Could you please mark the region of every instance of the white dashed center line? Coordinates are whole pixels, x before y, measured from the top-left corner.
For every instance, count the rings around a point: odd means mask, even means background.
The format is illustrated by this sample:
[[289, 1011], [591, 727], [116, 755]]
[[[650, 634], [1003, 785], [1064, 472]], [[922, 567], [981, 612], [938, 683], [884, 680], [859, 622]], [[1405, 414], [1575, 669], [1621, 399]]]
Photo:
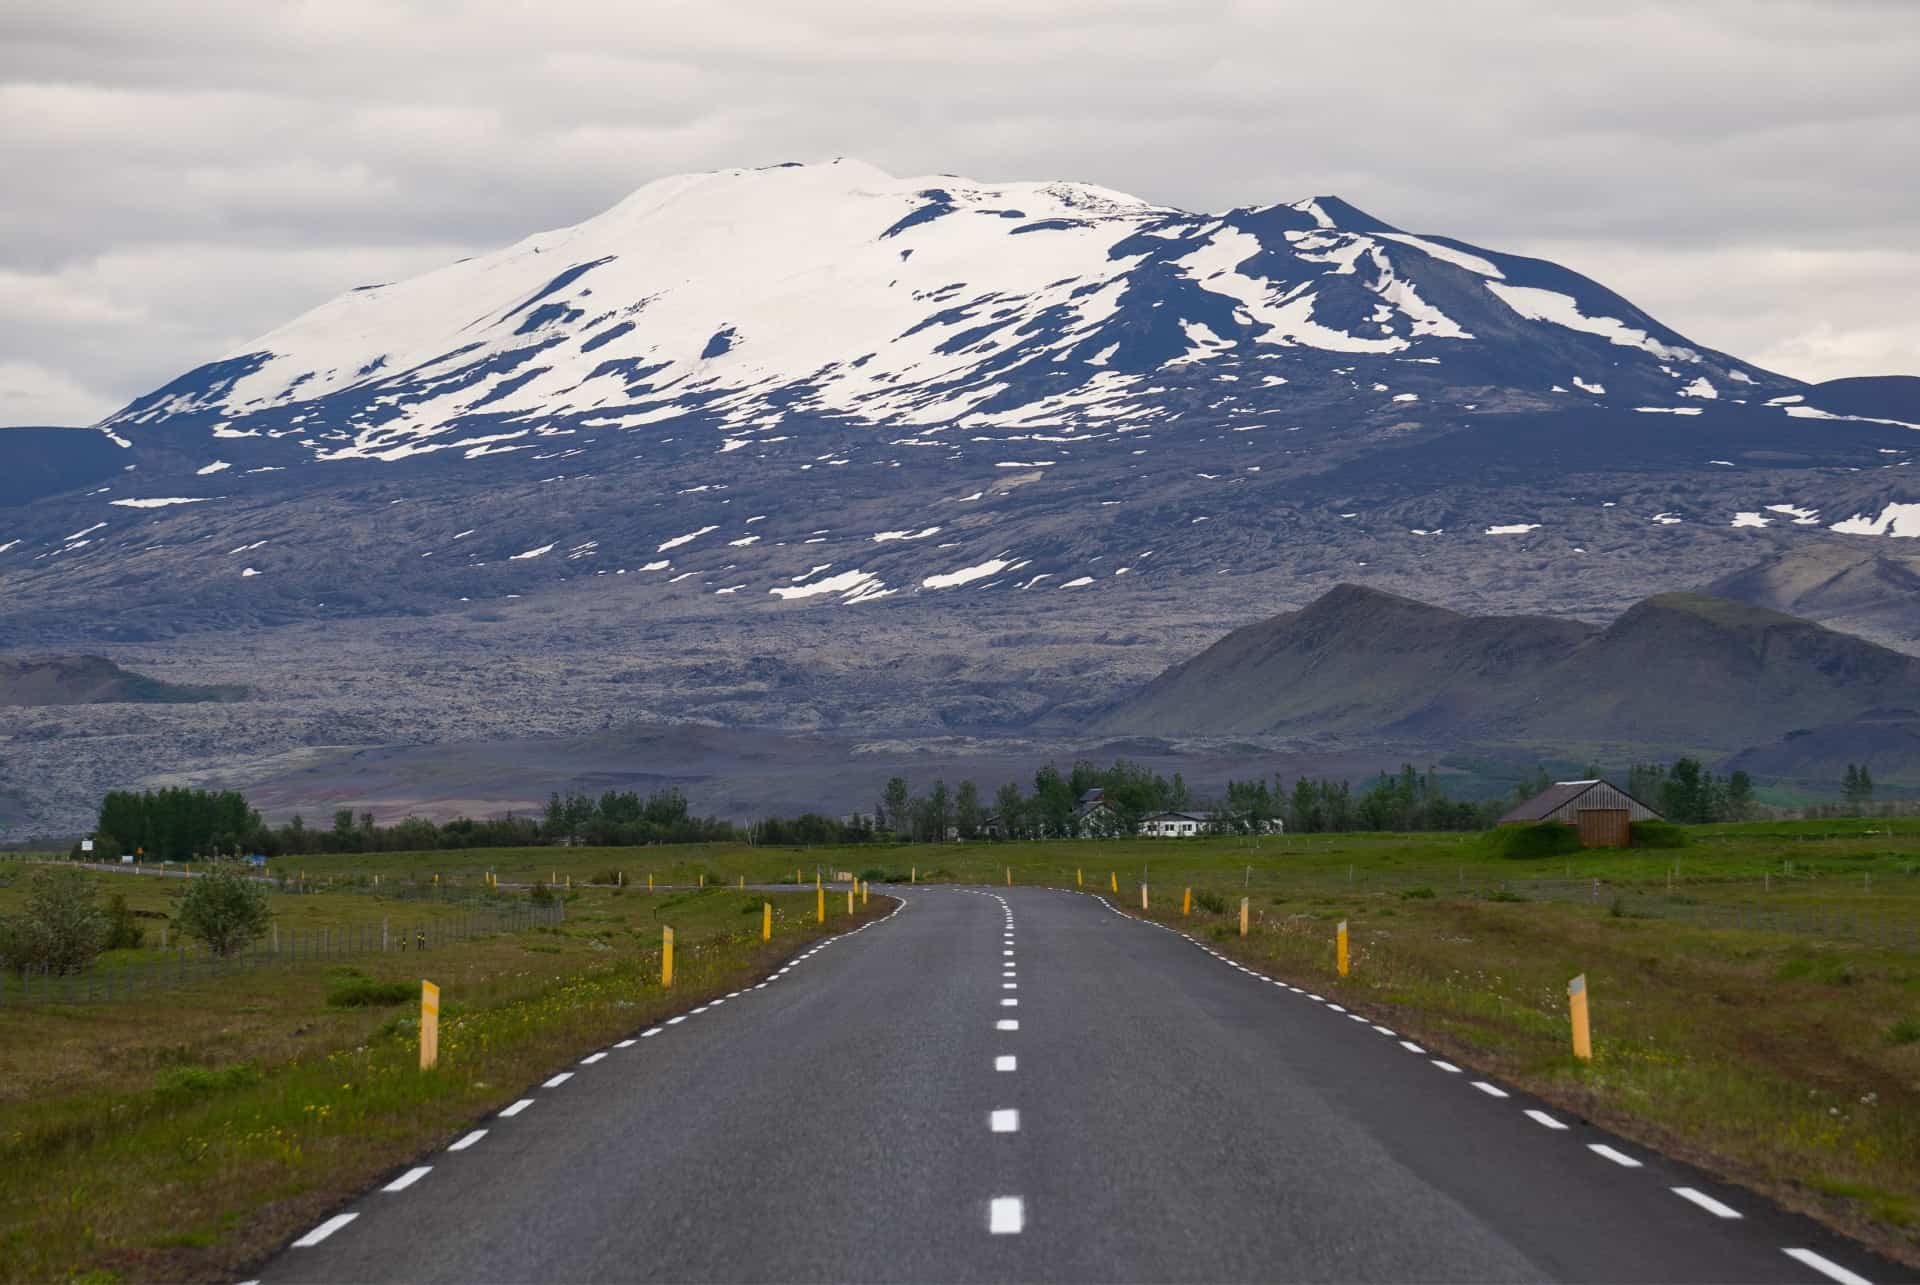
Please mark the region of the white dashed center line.
[[1505, 1099], [1510, 1095], [1506, 1091], [1484, 1081], [1472, 1081], [1472, 1087], [1492, 1097]]
[[1019, 999], [1012, 997], [1003, 997], [1000, 1001], [1001, 1007], [1017, 1007], [1019, 1003]]
[[304, 1236], [292, 1243], [294, 1248], [309, 1248], [317, 1245], [358, 1217], [357, 1213], [349, 1212], [334, 1216], [322, 1223]]
[[401, 1192], [412, 1186], [431, 1171], [432, 1166], [419, 1166], [409, 1170], [382, 1188], [383, 1192], [394, 1193]]
[[1017, 1070], [1017, 1059], [1015, 1055], [997, 1055], [994, 1061], [994, 1068], [996, 1072], [1013, 1072]]
[[605, 1058], [607, 1055], [603, 1050], [590, 1055], [582, 1059], [580, 1064], [585, 1065], [592, 1065]]
[[990, 1201], [989, 1218], [989, 1232], [995, 1235], [1010, 1235], [1022, 1233], [1025, 1221], [1024, 1202], [1020, 1196], [995, 1197]]
[[1598, 1155], [1620, 1166], [1630, 1168], [1637, 1168], [1642, 1167], [1642, 1162], [1605, 1144], [1589, 1144], [1589, 1149]]
[[1012, 1133], [1020, 1131], [1019, 1113], [1017, 1109], [996, 1109], [990, 1112], [990, 1130], [995, 1133]]
[[1432, 1064], [1436, 1067], [1444, 1071], [1451, 1073], [1462, 1073], [1462, 1069], [1458, 1066], [1449, 1062], [1439, 1059], [1433, 1059]]
[[462, 1151], [471, 1147], [484, 1138], [488, 1132], [485, 1128], [472, 1131], [457, 1141], [449, 1145], [448, 1151]]
[[533, 1104], [533, 1099], [521, 1099], [498, 1111], [498, 1116], [502, 1118], [511, 1118], [518, 1115]]
[[1019, 1023], [1017, 1019], [1001, 1019], [994, 1024], [996, 1029], [1002, 1031], [1017, 1031], [1019, 1028]]
[[1425, 1050], [1414, 1042], [1406, 1040], [1401, 1040], [1400, 1043], [1403, 1048], [1412, 1053], [1417, 1054], [1424, 1054]]
[[1872, 1285], [1867, 1279], [1837, 1264], [1810, 1250], [1802, 1248], [1785, 1248], [1783, 1253], [1815, 1271], [1842, 1285]]
[[631, 1047], [637, 1042], [635, 1039], [630, 1038], [615, 1043], [613, 1046], [616, 1049], [625, 1049]]
[[561, 1072], [543, 1083], [543, 1088], [557, 1088], [572, 1078], [574, 1073], [570, 1072]]
[[1565, 1130], [1568, 1126], [1554, 1117], [1542, 1111], [1535, 1109], [1525, 1109], [1524, 1114], [1544, 1127], [1555, 1130]]
[[1005, 981], [1001, 984], [1003, 990], [1014, 990], [1018, 989], [1018, 982]]
[[1743, 1216], [1731, 1207], [1692, 1187], [1673, 1187], [1671, 1191], [1719, 1218], [1726, 1219], [1739, 1219]]

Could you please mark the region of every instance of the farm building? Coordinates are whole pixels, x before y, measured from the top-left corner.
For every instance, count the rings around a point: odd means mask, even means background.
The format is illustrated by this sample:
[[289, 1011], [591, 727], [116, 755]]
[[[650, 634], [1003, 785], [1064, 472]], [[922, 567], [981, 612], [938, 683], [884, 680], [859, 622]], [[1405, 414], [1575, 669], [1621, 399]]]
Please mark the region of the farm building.
[[1168, 811], [1149, 815], [1141, 821], [1138, 833], [1144, 837], [1189, 837], [1206, 833], [1211, 826], [1212, 813], [1202, 811]]
[[1499, 820], [1499, 826], [1559, 822], [1576, 827], [1582, 847], [1624, 847], [1629, 844], [1631, 822], [1661, 820], [1659, 814], [1604, 779], [1559, 782], [1513, 809]]

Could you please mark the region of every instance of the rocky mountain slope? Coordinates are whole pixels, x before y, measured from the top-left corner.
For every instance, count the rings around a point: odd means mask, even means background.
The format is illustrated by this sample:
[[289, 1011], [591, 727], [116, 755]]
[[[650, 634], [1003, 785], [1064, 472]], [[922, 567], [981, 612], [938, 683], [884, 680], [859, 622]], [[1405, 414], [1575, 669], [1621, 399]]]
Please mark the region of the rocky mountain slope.
[[118, 703], [136, 704], [151, 703], [170, 704], [244, 699], [249, 691], [244, 685], [225, 684], [203, 685], [170, 683], [122, 668], [102, 656], [81, 656], [0, 657], [0, 706], [25, 707]]
[[1555, 744], [1570, 753], [1600, 745], [1735, 750], [1816, 726], [1847, 722], [1889, 708], [1920, 709], [1920, 660], [1779, 612], [1705, 595], [1672, 593], [1647, 598], [1604, 627], [1537, 617], [1474, 617], [1356, 585], [1345, 585], [1301, 609], [1235, 631], [1192, 659], [1174, 667], [1097, 719], [1093, 733], [1169, 736], [1296, 735], [1334, 731], [1420, 738], [1432, 744]]
[[[1387, 563], [1465, 589], [1503, 543], [1573, 578], [1533, 604], [1556, 610], [1618, 603], [1625, 588], [1594, 562], [1663, 567], [1694, 584], [1803, 544], [1879, 540], [1920, 530], [1907, 465], [1917, 439], [1903, 385], [1856, 380], [1829, 395], [1689, 340], [1577, 272], [1438, 235], [1406, 233], [1333, 197], [1198, 215], [1081, 184], [893, 178], [857, 161], [664, 178], [596, 217], [410, 280], [366, 285], [154, 391], [62, 447], [63, 457], [0, 495], [0, 638], [92, 630], [128, 638], [496, 602], [626, 576], [648, 613], [703, 597], [819, 611], [923, 595], [975, 610], [983, 595], [1104, 592], [1128, 576], [1185, 597], [1225, 570], [1314, 587]], [[31, 439], [0, 431], [0, 461], [50, 458], [44, 430]], [[81, 623], [76, 607], [110, 600], [112, 621]]]

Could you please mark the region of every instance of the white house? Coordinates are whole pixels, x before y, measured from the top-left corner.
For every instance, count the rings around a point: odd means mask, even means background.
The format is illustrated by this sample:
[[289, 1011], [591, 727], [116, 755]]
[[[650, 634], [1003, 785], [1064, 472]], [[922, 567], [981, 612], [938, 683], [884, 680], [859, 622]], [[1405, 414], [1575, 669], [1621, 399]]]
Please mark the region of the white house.
[[1191, 837], [1206, 833], [1211, 827], [1212, 813], [1202, 811], [1166, 811], [1147, 816], [1141, 823], [1139, 833], [1144, 837]]

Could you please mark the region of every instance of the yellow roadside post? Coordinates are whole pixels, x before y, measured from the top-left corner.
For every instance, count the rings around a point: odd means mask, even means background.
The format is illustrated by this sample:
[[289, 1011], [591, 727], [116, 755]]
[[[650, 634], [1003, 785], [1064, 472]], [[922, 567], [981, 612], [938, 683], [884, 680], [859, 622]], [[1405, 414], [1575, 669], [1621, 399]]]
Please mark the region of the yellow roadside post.
[[1336, 934], [1337, 968], [1339, 976], [1344, 977], [1349, 976], [1349, 937], [1347, 921], [1343, 920], [1337, 925]]
[[917, 884], [917, 866], [915, 866], [910, 868], [910, 884]]
[[652, 873], [649, 873], [648, 878], [648, 890], [650, 894], [654, 891], [654, 877]]
[[1148, 884], [1144, 880], [1140, 887], [1141, 907], [1144, 912], [1149, 909], [1149, 893]]
[[1076, 887], [1084, 887], [1084, 873], [1082, 868], [1076, 868]]
[[566, 878], [566, 887], [570, 890], [572, 885], [571, 884], [571, 873]]
[[439, 988], [429, 981], [422, 980], [421, 1000], [420, 1041], [420, 1070], [433, 1070], [437, 1064], [438, 1052]]
[[847, 892], [847, 912], [849, 916], [855, 914], [855, 885], [857, 879], [854, 883], [850, 883]]
[[739, 876], [739, 886], [740, 890], [744, 890], [745, 885], [744, 880], [744, 875]]
[[763, 902], [762, 932], [763, 942], [771, 939], [772, 917], [772, 910], [770, 902]]
[[863, 881], [861, 887], [861, 903], [863, 907], [869, 904], [870, 888], [870, 881]]
[[1249, 898], [1243, 897], [1240, 904], [1239, 932], [1244, 938], [1249, 932]]
[[670, 927], [664, 927], [662, 939], [662, 988], [670, 988], [673, 980], [673, 961], [674, 933]]
[[1118, 893], [1117, 876], [1117, 872], [1110, 872], [1110, 890], [1115, 893]]
[[1012, 884], [1010, 865], [1006, 867], [1006, 885], [1010, 887]]
[[703, 890], [705, 877], [703, 871], [698, 877], [698, 887]]
[[433, 876], [433, 884], [438, 885], [440, 881], [440, 877], [438, 872], [435, 872]]
[[1592, 1056], [1591, 1048], [1586, 980], [1584, 974], [1572, 978], [1568, 985], [1572, 1030], [1573, 1056], [1583, 1061], [1590, 1061]]
[[824, 902], [824, 889], [817, 880], [816, 892], [817, 896], [817, 922], [823, 924], [825, 919]]
[[1184, 890], [1182, 910], [1182, 916], [1186, 917], [1190, 916], [1192, 900], [1192, 891], [1189, 886]]

